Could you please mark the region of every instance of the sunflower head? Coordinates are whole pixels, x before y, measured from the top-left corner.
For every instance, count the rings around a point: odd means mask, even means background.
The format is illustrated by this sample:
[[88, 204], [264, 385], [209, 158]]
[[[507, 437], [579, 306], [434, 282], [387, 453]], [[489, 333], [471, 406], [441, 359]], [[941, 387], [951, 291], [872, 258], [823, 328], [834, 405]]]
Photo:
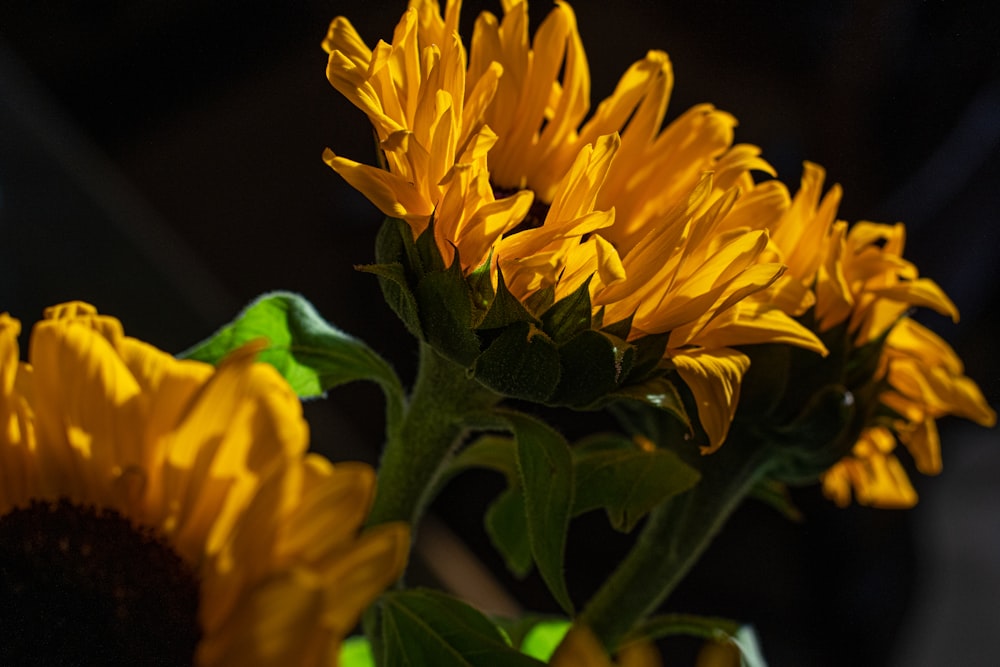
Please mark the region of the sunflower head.
[[18, 320], [0, 314], [0, 541], [4, 598], [4, 635], [0, 647], [4, 662], [48, 664], [90, 657], [95, 663], [143, 662], [174, 655], [178, 664], [327, 664], [341, 638], [351, 630], [364, 607], [400, 573], [408, 544], [407, 529], [396, 524], [361, 532], [375, 486], [373, 470], [357, 463], [337, 466], [307, 451], [308, 433], [297, 397], [273, 368], [254, 361], [259, 344], [238, 351], [216, 368], [199, 362], [179, 360], [123, 333], [121, 323], [78, 301], [50, 308], [32, 331], [28, 362], [18, 361]]
[[746, 301], [778, 280], [786, 268], [770, 256], [764, 223], [781, 215], [771, 186], [759, 186], [751, 172], [774, 174], [755, 146], [733, 143], [734, 116], [708, 105], [698, 105], [663, 125], [674, 76], [668, 55], [654, 49], [625, 72], [611, 94], [591, 109], [589, 67], [571, 6], [559, 1], [531, 37], [526, 2], [505, 3], [502, 18], [485, 11], [476, 21], [467, 58], [456, 30], [459, 3], [449, 3], [442, 18], [438, 2], [413, 2], [388, 43], [368, 48], [343, 18], [335, 20], [324, 46], [330, 55], [327, 73], [334, 86], [367, 114], [379, 138], [384, 168], [369, 167], [328, 152], [325, 161], [389, 216], [377, 242], [376, 264], [364, 268], [379, 276], [387, 300], [414, 334], [460, 364], [485, 385], [503, 394], [558, 405], [592, 408], [621, 393], [671, 407], [688, 424], [675, 387], [687, 387], [700, 420], [706, 453], [722, 445], [739, 398], [739, 385], [750, 361], [736, 346], [776, 341], [825, 353], [819, 338], [768, 301]]
[[[775, 253], [788, 264], [791, 280], [780, 285], [784, 296], [776, 299], [821, 339], [830, 353], [826, 358], [804, 355], [794, 348], [769, 346], [749, 352], [753, 364], [744, 384], [744, 404], [736, 419], [750, 423], [780, 449], [778, 476], [789, 481], [811, 481], [821, 476], [827, 494], [839, 504], [846, 504], [853, 493], [860, 503], [882, 507], [910, 507], [916, 502], [916, 494], [894, 452], [898, 441], [910, 451], [920, 472], [933, 475], [941, 469], [941, 455], [935, 420], [946, 415], [961, 416], [990, 427], [997, 419], [974, 382], [965, 375], [961, 360], [943, 340], [909, 317], [913, 307], [928, 307], [957, 321], [958, 309], [935, 282], [919, 275], [916, 265], [904, 258], [905, 226], [863, 222], [851, 226], [835, 219], [840, 192], [836, 185], [821, 198], [824, 170], [807, 162], [799, 192], [786, 207], [770, 239]], [[808, 301], [797, 297], [808, 293]]]

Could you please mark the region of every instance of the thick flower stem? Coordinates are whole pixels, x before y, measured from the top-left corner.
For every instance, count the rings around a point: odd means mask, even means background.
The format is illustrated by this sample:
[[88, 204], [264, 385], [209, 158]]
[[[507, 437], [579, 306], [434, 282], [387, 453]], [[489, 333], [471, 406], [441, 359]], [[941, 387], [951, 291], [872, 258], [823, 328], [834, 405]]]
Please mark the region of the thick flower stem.
[[429, 503], [444, 465], [467, 431], [467, 415], [495, 405], [501, 397], [467, 376], [464, 368], [440, 355], [428, 344], [421, 342], [418, 374], [402, 422], [389, 430], [378, 472], [378, 488], [368, 525], [402, 520], [414, 527]]
[[[763, 448], [753, 448], [754, 442], [729, 442], [718, 452], [702, 460], [702, 479], [690, 490], [674, 498], [651, 513], [636, 543], [625, 559], [589, 602], [578, 620], [589, 626], [609, 651], [614, 651], [629, 632], [653, 612], [663, 602], [692, 567], [728, 518], [765, 472], [769, 458]], [[748, 444], [750, 449], [739, 449]]]

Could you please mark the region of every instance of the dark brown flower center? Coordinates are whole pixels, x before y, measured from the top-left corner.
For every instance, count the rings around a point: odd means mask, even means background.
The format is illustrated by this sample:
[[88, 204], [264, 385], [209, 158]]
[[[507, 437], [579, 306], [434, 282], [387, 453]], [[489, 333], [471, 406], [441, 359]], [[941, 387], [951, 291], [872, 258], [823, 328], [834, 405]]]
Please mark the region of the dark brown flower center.
[[199, 599], [198, 580], [189, 566], [153, 531], [138, 528], [116, 511], [78, 505], [64, 499], [57, 502], [35, 501], [0, 517], [0, 665], [138, 665], [190, 666], [201, 634], [197, 619]]

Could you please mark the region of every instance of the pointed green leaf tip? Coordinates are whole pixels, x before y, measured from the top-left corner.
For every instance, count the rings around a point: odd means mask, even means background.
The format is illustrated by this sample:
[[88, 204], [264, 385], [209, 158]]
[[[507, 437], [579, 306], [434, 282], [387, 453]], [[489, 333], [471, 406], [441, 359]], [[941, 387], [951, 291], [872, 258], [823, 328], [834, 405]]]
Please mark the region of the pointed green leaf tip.
[[382, 654], [377, 662], [384, 667], [418, 667], [422, 666], [447, 667], [537, 667], [544, 664], [512, 648], [502, 631], [478, 611], [458, 600], [439, 592], [422, 589], [387, 592], [376, 604], [379, 616], [380, 641], [375, 642]]
[[404, 394], [399, 379], [389, 364], [361, 341], [334, 327], [324, 320], [303, 296], [285, 292], [274, 292], [263, 295], [252, 303], [232, 321], [206, 340], [181, 353], [179, 357], [217, 364], [230, 353], [254, 340], [266, 339], [270, 345], [260, 354], [259, 359], [276, 367], [300, 398], [314, 398], [339, 385], [358, 380], [370, 380], [378, 383], [386, 394], [390, 418], [402, 413]]
[[517, 460], [523, 494], [528, 543], [539, 572], [555, 599], [566, 613], [572, 615], [573, 607], [566, 585], [564, 574], [565, 545], [573, 502], [574, 489], [572, 459], [568, 444], [563, 437], [546, 424], [529, 416], [510, 411], [498, 411], [508, 423], [517, 443]]

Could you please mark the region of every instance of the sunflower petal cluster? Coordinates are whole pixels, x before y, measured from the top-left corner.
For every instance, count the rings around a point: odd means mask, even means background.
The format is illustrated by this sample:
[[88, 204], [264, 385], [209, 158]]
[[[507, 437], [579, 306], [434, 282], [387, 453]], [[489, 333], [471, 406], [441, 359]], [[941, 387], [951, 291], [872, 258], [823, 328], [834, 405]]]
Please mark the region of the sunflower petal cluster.
[[254, 361], [260, 346], [248, 346], [231, 355], [217, 368], [196, 361], [180, 361], [146, 343], [125, 335], [119, 320], [99, 314], [91, 305], [75, 302], [52, 307], [32, 330], [28, 362], [19, 362], [19, 321], [3, 313], [0, 321], [0, 516], [34, 501], [58, 501], [115, 512], [139, 528], [161, 537], [195, 574], [199, 584], [198, 623], [202, 633], [195, 657], [195, 665], [330, 665], [342, 638], [353, 628], [363, 609], [402, 572], [410, 539], [406, 527], [394, 523], [362, 531], [374, 490], [374, 471], [362, 464], [331, 465], [325, 458], [307, 452], [308, 432], [297, 397], [272, 367]]
[[[459, 2], [448, 2], [443, 17], [437, 2], [413, 0], [389, 43], [368, 47], [344, 18], [335, 19], [323, 44], [329, 55], [327, 74], [331, 84], [369, 116], [384, 156], [385, 170], [363, 165], [326, 151], [325, 161], [389, 216], [406, 221], [415, 238], [430, 228], [445, 265], [455, 264], [467, 278], [487, 271], [493, 290], [482, 299], [486, 310], [497, 292], [509, 292], [530, 314], [544, 320], [545, 309], [574, 295], [587, 295], [585, 316], [596, 331], [609, 324], [624, 343], [655, 339], [661, 368], [674, 374], [688, 387], [705, 435], [704, 452], [718, 448], [726, 437], [749, 361], [739, 345], [779, 341], [823, 354], [827, 351], [816, 335], [767, 298], [755, 298], [780, 280], [787, 267], [772, 256], [767, 225], [783, 213], [773, 185], [757, 184], [753, 173], [774, 174], [755, 146], [733, 143], [736, 118], [709, 105], [699, 105], [663, 126], [674, 80], [667, 54], [653, 50], [626, 71], [611, 95], [600, 102], [590, 117], [590, 74], [572, 8], [560, 1], [529, 39], [527, 2], [506, 2], [502, 19], [484, 11], [476, 21], [467, 58], [457, 31]], [[559, 345], [552, 331], [528, 326], [522, 336], [546, 335]], [[639, 380], [622, 375], [625, 384]]]
[[894, 453], [897, 443], [902, 443], [912, 456], [919, 472], [936, 475], [942, 468], [936, 419], [953, 414], [990, 428], [997, 419], [975, 382], [966, 376], [960, 358], [945, 341], [909, 316], [915, 307], [926, 307], [957, 322], [960, 315], [955, 305], [936, 282], [920, 275], [916, 266], [904, 258], [906, 226], [862, 221], [851, 225], [835, 217], [841, 194], [839, 185], [822, 194], [825, 171], [816, 164], [805, 163], [801, 187], [793, 199], [783, 194], [782, 214], [771, 232], [772, 253], [789, 267], [790, 282], [776, 287], [784, 292], [773, 299], [795, 316], [810, 311], [810, 320], [818, 334], [844, 340], [846, 359], [842, 364], [844, 382], [861, 398], [866, 392], [855, 388], [868, 384], [872, 389], [870, 416], [850, 452], [823, 475], [824, 492], [842, 506], [849, 503], [852, 493], [859, 503], [881, 507], [911, 507], [918, 499], [904, 468]]

